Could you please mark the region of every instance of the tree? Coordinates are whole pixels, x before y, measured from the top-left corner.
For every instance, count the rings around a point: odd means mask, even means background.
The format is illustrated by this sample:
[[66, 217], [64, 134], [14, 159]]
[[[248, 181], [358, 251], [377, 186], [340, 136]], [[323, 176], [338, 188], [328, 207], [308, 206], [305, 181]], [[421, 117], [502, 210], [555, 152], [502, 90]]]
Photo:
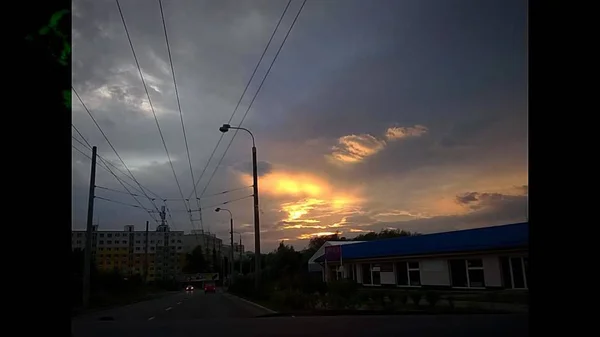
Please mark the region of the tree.
[[334, 232], [336, 233], [330, 235], [316, 236], [311, 238], [307, 249], [309, 251], [316, 252], [325, 242], [330, 241], [346, 241], [346, 237], [340, 237], [339, 235], [339, 231]]
[[184, 272], [189, 273], [197, 273], [206, 271], [207, 266], [201, 246], [196, 246], [193, 250], [191, 254], [189, 252], [186, 256], [186, 264], [184, 268], [183, 267]]
[[421, 235], [420, 233], [407, 231], [398, 229], [383, 229], [378, 233], [372, 231], [368, 233], [361, 234], [352, 239], [354, 241], [368, 241], [406, 236], [414, 236]]

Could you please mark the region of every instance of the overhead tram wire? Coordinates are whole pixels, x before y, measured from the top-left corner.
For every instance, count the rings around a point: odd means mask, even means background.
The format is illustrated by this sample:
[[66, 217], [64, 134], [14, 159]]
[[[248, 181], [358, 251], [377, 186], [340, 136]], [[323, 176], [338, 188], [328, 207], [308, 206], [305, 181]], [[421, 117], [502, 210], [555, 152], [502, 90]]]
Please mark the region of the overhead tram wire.
[[[112, 166], [113, 168], [117, 170], [126, 177], [136, 182], [135, 176], [133, 177], [124, 172], [118, 167], [97, 153], [97, 157], [99, 158], [102, 163], [108, 167], [108, 165]], [[76, 137], [72, 136], [72, 138], [90, 150], [91, 150], [92, 146], [86, 138], [78, 129], [73, 123], [72, 126], [79, 135], [85, 142], [87, 145], [81, 143]], [[142, 190], [135, 187], [125, 181], [124, 182], [135, 190], [141, 193], [145, 193], [142, 191], [145, 190], [149, 192], [161, 200], [163, 198], [157, 194], [146, 187], [138, 183], [138, 184]], [[115, 178], [119, 179], [110, 169], [104, 168], [108, 171], [115, 176]], [[155, 199], [144, 196], [145, 197], [152, 201]], [[92, 159], [89, 156], [87, 157]], [[82, 103], [83, 106], [83, 102]]]
[[122, 205], [131, 207], [145, 209], [143, 210], [149, 211], [149, 210], [144, 208], [137, 205], [130, 204], [114, 200], [106, 198], [99, 196], [94, 196], [94, 198], [110, 202], [120, 204]]
[[[105, 163], [104, 166], [100, 165], [98, 165], [98, 166], [103, 168], [113, 175], [117, 180], [123, 187], [134, 199], [140, 206], [140, 208], [148, 210], [143, 206], [143, 205], [129, 189], [124, 185], [124, 181], [121, 180]], [[73, 145], [71, 146], [89, 159], [91, 160], [92, 158], [79, 149]], [[152, 219], [154, 221], [158, 224], [158, 221], [153, 214], [149, 211], [147, 211], [149, 215]]]
[[[119, 181], [126, 184], [138, 192], [143, 193], [134, 186], [124, 180], [122, 180], [108, 168], [107, 163], [108, 163], [121, 172], [122, 174], [131, 179], [129, 176], [111, 163], [107, 161], [108, 162], [98, 163], [98, 166], [102, 168], [113, 175]], [[85, 147], [91, 150], [91, 145], [78, 129], [72, 124], [72, 126], [83, 140], [87, 143], [84, 144], [74, 136], [71, 137]], [[171, 223], [172, 223], [175, 228], [176, 226], [174, 219], [173, 219], [168, 206], [165, 205], [166, 211]], [[142, 187], [157, 197], [165, 202], [173, 199], [164, 199], [155, 193], [150, 190], [146, 187]], [[72, 147], [90, 160], [92, 158], [79, 149], [74, 146]], [[112, 189], [104, 188], [115, 192], [124, 193], [129, 193], [127, 192]], [[103, 162], [104, 160], [101, 156], [97, 154], [97, 155]], [[144, 197], [141, 195], [135, 194], [135, 196]], [[158, 222], [153, 216], [153, 220]], [[98, 188], [102, 188], [104, 187], [96, 186]], [[148, 199], [152, 201], [156, 199], [154, 199]]]
[[[286, 42], [288, 37], [294, 26], [298, 18], [304, 7], [306, 0], [304, 0], [294, 19], [287, 32], [283, 40], [268, 69], [251, 101], [246, 110], [238, 126], [241, 127], [256, 98], [260, 92], [270, 72], [282, 49]], [[208, 187], [220, 165], [238, 133], [239, 129], [236, 129], [235, 132], [226, 148], [219, 161], [212, 173], [206, 185], [201, 194], [201, 197]]]
[[[253, 197], [252, 193], [251, 195], [246, 196], [234, 199], [219, 203], [214, 204], [208, 207], [206, 207], [206, 209], [210, 209], [215, 207], [218, 206], [230, 204], [230, 203], [242, 200]], [[174, 210], [171, 212], [188, 212], [188, 210]], [[193, 212], [198, 212], [201, 210], [190, 210]]]
[[[289, 0], [276, 25], [252, 73], [250, 78], [247, 83], [228, 121], [230, 124], [240, 105], [242, 100], [250, 85], [265, 55], [285, 15], [290, 5], [292, 0]], [[197, 181], [194, 183], [195, 188], [201, 180], [211, 161], [225, 134], [221, 133], [220, 137], [211, 154]]]
[[[97, 154], [97, 156], [105, 165], [109, 165], [111, 166], [125, 176], [135, 182], [135, 178], [133, 178], [129, 175], [121, 170], [120, 168], [113, 164], [108, 160], [103, 157], [99, 154]], [[83, 144], [82, 145], [86, 146], [87, 148], [91, 150], [92, 146], [91, 145], [78, 129], [72, 123], [72, 126], [82, 139], [86, 142], [87, 146]], [[151, 190], [147, 187], [140, 184], [142, 188], [143, 189], [153, 195], [157, 198], [159, 199], [163, 199], [161, 196]], [[137, 188], [132, 186], [131, 184], [127, 183], [128, 185], [136, 190], [141, 193], [143, 193], [144, 192], [138, 190]], [[77, 141], [81, 144], [82, 143], [74, 137], [71, 137]]]
[[[162, 22], [165, 38], [173, 80], [175, 92], [180, 118], [183, 134], [187, 155], [191, 177], [192, 183], [193, 184], [195, 180], [194, 177], [189, 148], [183, 117], [179, 94], [176, 79], [170, 46], [167, 31], [163, 8], [162, 4], [162, 0], [158, 0], [159, 4]], [[196, 202], [199, 209], [200, 207], [198, 198], [195, 183], [193, 189], [194, 196], [196, 197]], [[189, 215], [192, 225], [194, 227], [191, 212]], [[203, 231], [203, 225], [204, 224], [200, 223], [201, 228]], [[191, 209], [191, 206], [188, 205], [187, 209]]]
[[[135, 179], [130, 176], [108, 160], [102, 157], [101, 155], [97, 154], [97, 156], [101, 161], [105, 165], [109, 165], [113, 167], [113, 168], [117, 170], [126, 177], [133, 180], [135, 183]], [[77, 128], [72, 123], [72, 126], [79, 135], [85, 142], [86, 144], [81, 143], [76, 137], [72, 136], [72, 138], [78, 142], [91, 151], [92, 146]], [[159, 199], [163, 199], [163, 198], [145, 186], [141, 185], [142, 188], [152, 194]], [[131, 187], [138, 192], [143, 193], [137, 187], [133, 186], [129, 183], [127, 181], [123, 180], [127, 185]], [[109, 170], [103, 167], [107, 171]], [[89, 156], [87, 157], [92, 159]]]
[[[158, 121], [154, 107], [152, 103], [146, 83], [138, 60], [135, 51], [124, 17], [119, 1], [120, 0], [115, 0], [118, 8], [119, 12], [129, 44], [131, 48], [134, 59], [139, 72], [144, 89], [146, 93], [151, 110], [162, 142], [173, 174], [179, 191], [183, 200], [184, 198], [180, 184], [175, 171], [164, 137]], [[188, 207], [185, 203], [185, 201], [183, 201], [187, 208]]]
[[[97, 163], [99, 167], [100, 167], [110, 173], [119, 181], [123, 183], [128, 185], [129, 187], [138, 192], [142, 193], [138, 188], [134, 186], [130, 183], [125, 180], [122, 179], [116, 175], [113, 171], [108, 168], [108, 164], [107, 166], [102, 160]], [[91, 157], [76, 147], [72, 145], [73, 148], [79, 152], [84, 156], [90, 160], [91, 160]], [[137, 196], [146, 198], [146, 197], [142, 195], [134, 194]], [[128, 192], [118, 191], [123, 193], [127, 193]], [[73, 139], [77, 140], [79, 142], [76, 138]], [[152, 199], [150, 200], [154, 200], [156, 199]], [[87, 149], [90, 150], [92, 149]]]
[[[120, 161], [129, 173], [131, 177], [138, 186], [144, 195], [150, 200], [151, 199], [144, 191], [141, 185], [137, 180], [133, 174], [116, 150], [116, 149], [110, 141], [94, 117], [81, 98], [78, 94], [74, 87], [72, 86], [73, 91], [84, 108], [88, 114], [111, 148]], [[155, 209], [158, 211], [158, 208], [155, 203], [151, 201]]]

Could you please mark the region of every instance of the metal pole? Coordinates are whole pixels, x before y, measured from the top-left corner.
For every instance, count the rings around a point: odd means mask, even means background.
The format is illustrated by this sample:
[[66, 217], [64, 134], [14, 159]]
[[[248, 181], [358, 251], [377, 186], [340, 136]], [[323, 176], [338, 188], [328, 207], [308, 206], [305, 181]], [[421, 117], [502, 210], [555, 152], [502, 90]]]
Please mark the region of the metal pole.
[[240, 272], [241, 276], [243, 274], [242, 263], [242, 239], [241, 234], [239, 234], [240, 236], [239, 250], [240, 260]]
[[148, 272], [148, 251], [149, 247], [148, 247], [149, 227], [149, 221], [146, 221], [145, 236], [145, 261], [144, 282], [147, 282]]
[[92, 149], [91, 169], [89, 191], [88, 208], [87, 218], [86, 237], [84, 256], [83, 294], [83, 305], [85, 308], [89, 307], [90, 291], [90, 279], [92, 252], [91, 253], [92, 248], [93, 216], [95, 184], [96, 164], [96, 159], [97, 149], [94, 145]]
[[256, 148], [253, 144], [252, 150], [253, 172], [253, 191], [254, 209], [255, 251], [255, 289], [258, 290], [260, 283], [260, 275], [261, 271], [260, 260], [261, 256], [260, 249], [260, 227], [259, 210], [258, 187], [257, 159]]
[[230, 220], [230, 241], [231, 245], [230, 254], [231, 259], [230, 268], [230, 280], [233, 280], [234, 264], [234, 259], [233, 261], [234, 255], [233, 236], [233, 219], [231, 215]]

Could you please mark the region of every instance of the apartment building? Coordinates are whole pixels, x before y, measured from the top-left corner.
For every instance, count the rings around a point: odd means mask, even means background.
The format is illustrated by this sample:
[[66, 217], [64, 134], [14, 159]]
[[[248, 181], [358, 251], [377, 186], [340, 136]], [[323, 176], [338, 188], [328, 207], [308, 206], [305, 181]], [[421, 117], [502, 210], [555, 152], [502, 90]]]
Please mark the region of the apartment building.
[[182, 238], [183, 248], [183, 253], [191, 253], [197, 246], [201, 246], [204, 252], [208, 251], [212, 255], [213, 248], [219, 255], [221, 251], [223, 246], [223, 241], [214, 234], [200, 230], [192, 230], [190, 234], [184, 234]]
[[[167, 225], [159, 225], [155, 231], [149, 231], [146, 238], [146, 231], [135, 231], [133, 225], [125, 225], [123, 231], [99, 231], [97, 226], [93, 226], [92, 241], [92, 253], [98, 269], [103, 271], [118, 270], [125, 275], [133, 275], [138, 274], [143, 276], [146, 257], [146, 241], [147, 243], [148, 272], [147, 281], [175, 279], [180, 275], [185, 261], [185, 254], [183, 248], [184, 231], [171, 231]], [[86, 239], [86, 231], [72, 231], [72, 249], [84, 249]]]

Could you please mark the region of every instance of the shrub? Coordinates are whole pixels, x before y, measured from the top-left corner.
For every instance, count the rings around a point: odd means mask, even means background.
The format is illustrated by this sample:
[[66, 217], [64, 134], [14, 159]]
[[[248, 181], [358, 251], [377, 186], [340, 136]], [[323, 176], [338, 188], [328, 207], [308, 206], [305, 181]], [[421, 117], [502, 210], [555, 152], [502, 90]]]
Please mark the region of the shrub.
[[453, 309], [455, 308], [454, 298], [452, 296], [448, 296], [446, 299], [448, 302], [450, 308]]
[[397, 301], [403, 305], [405, 306], [407, 304], [408, 300], [408, 295], [404, 292], [397, 295]]
[[427, 293], [426, 291], [425, 297], [429, 305], [429, 306], [434, 307], [441, 297], [439, 293], [434, 291], [428, 291]]
[[420, 292], [416, 292], [416, 291], [414, 292], [410, 292], [409, 295], [414, 304], [414, 305], [418, 306], [420, 303], [422, 297], [422, 293]]
[[346, 298], [348, 298], [355, 295], [358, 289], [357, 283], [352, 280], [340, 280], [332, 282], [328, 285], [328, 293], [340, 296]]

